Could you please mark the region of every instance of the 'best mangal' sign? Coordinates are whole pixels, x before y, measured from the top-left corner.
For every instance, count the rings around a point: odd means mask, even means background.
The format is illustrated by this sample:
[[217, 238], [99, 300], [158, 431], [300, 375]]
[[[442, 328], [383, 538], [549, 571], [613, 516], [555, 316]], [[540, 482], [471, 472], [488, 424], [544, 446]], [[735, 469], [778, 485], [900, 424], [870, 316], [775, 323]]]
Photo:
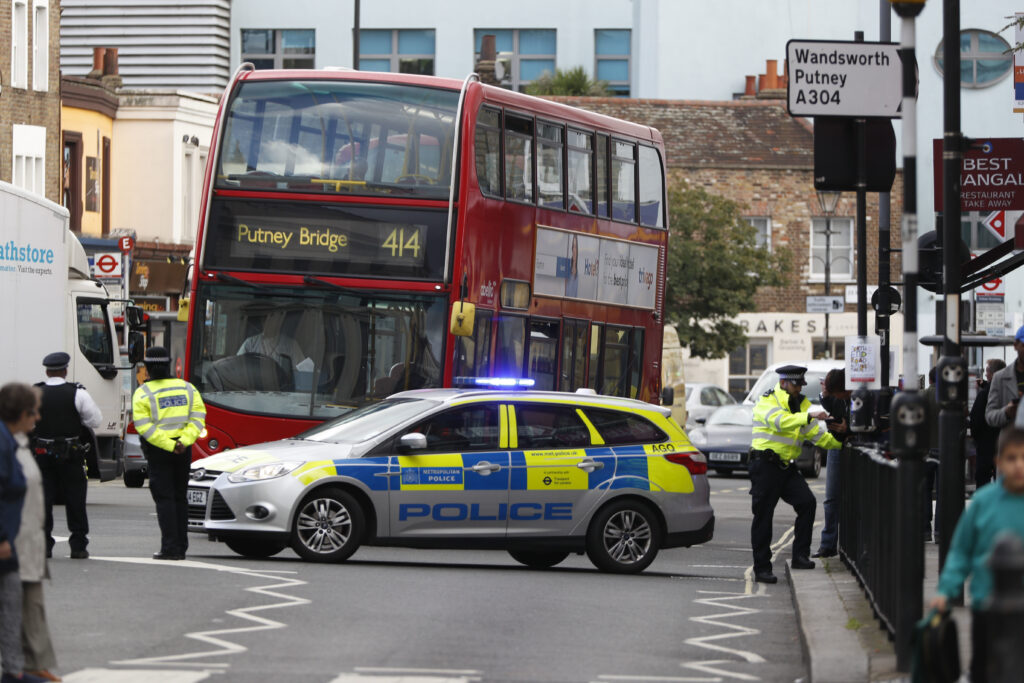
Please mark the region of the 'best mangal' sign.
[[[978, 141], [964, 152], [961, 170], [961, 211], [1024, 210], [1024, 138], [998, 138]], [[937, 212], [943, 211], [943, 163], [942, 140], [936, 138], [933, 142], [934, 192], [934, 207]]]

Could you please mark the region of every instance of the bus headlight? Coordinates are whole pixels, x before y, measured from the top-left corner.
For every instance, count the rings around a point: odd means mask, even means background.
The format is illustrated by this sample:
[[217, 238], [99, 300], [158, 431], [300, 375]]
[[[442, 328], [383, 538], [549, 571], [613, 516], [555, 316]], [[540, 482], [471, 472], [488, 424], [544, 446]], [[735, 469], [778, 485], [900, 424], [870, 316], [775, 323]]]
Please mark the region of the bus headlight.
[[241, 483], [266, 480], [280, 477], [291, 472], [303, 464], [302, 462], [278, 462], [274, 463], [264, 464], [249, 467], [234, 473], [229, 474], [227, 478], [230, 483]]

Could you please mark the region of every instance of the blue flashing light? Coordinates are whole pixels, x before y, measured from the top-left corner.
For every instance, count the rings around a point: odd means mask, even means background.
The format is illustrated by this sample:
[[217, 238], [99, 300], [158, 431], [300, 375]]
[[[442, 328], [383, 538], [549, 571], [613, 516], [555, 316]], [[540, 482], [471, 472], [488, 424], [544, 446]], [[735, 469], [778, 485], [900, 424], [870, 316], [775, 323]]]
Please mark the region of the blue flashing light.
[[472, 385], [484, 387], [523, 388], [533, 387], [536, 383], [534, 379], [530, 378], [498, 377], [455, 377], [452, 382], [458, 386]]

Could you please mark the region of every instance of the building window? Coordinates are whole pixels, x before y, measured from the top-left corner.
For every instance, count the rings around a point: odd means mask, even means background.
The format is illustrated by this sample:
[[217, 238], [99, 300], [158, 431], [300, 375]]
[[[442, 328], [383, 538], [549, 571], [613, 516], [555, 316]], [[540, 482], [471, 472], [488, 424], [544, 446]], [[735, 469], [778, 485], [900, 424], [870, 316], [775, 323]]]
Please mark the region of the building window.
[[49, 34], [48, 5], [45, 0], [34, 0], [33, 33], [33, 62], [32, 71], [33, 89], [37, 91], [47, 91], [49, 75]]
[[595, 76], [597, 80], [606, 82], [610, 91], [617, 96], [624, 97], [630, 97], [630, 77], [631, 31], [627, 29], [596, 29], [595, 34]]
[[551, 74], [555, 72], [556, 58], [556, 31], [552, 29], [475, 29], [474, 34], [475, 53], [474, 64], [479, 61], [482, 40], [484, 35], [494, 35], [497, 60], [504, 72], [501, 78], [502, 86], [515, 90], [522, 91], [531, 82], [546, 72]]
[[972, 253], [984, 252], [1001, 244], [1005, 241], [984, 225], [990, 212], [985, 212], [963, 212], [961, 220], [961, 236], [963, 241], [969, 248]]
[[68, 131], [63, 131], [62, 183], [62, 205], [69, 210], [70, 218], [70, 227], [75, 232], [81, 232], [81, 225], [83, 209], [83, 185], [82, 172], [83, 160], [82, 155], [83, 143], [81, 133]]
[[293, 29], [281, 30], [259, 29], [241, 29], [241, 61], [253, 63], [256, 69], [313, 69], [315, 61], [315, 29]]
[[[993, 85], [1010, 73], [1013, 62], [1013, 56], [1010, 45], [1001, 37], [994, 33], [978, 29], [969, 29], [960, 31], [961, 86], [969, 88], [984, 88]], [[940, 74], [944, 74], [943, 61], [943, 42], [939, 43], [934, 56], [934, 63]]]
[[771, 221], [770, 217], [745, 217], [744, 220], [757, 229], [756, 238], [756, 246], [771, 251]]
[[770, 363], [771, 341], [766, 339], [750, 339], [747, 344], [732, 351], [729, 356], [729, 368], [728, 391], [737, 401], [742, 401], [764, 371]]
[[[824, 338], [812, 340], [812, 359], [824, 359], [841, 360], [845, 359], [845, 343], [844, 339], [830, 338], [827, 348]], [[808, 391], [813, 391], [817, 388], [809, 388]]]
[[15, 124], [13, 128], [12, 149], [13, 153], [12, 184], [41, 196], [45, 196], [45, 161], [46, 127]]
[[394, 30], [360, 30], [360, 57], [359, 70], [405, 73], [427, 75], [435, 75], [435, 33], [434, 29], [412, 30]]
[[27, 88], [28, 70], [28, 12], [25, 0], [15, 0], [13, 4], [11, 47], [11, 77], [10, 86], [16, 88]]
[[853, 229], [853, 218], [833, 217], [830, 222], [830, 235], [826, 232], [827, 223], [825, 218], [813, 218], [812, 223], [811, 256], [811, 280], [825, 280], [826, 251], [830, 251], [831, 266], [830, 281], [853, 280], [854, 256]]

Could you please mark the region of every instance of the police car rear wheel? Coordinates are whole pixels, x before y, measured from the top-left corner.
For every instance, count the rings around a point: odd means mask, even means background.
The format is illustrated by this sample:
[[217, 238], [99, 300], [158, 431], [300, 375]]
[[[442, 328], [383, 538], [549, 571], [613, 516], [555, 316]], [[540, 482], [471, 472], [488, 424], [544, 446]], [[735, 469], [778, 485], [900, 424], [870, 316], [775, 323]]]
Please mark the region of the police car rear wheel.
[[351, 556], [358, 547], [363, 534], [364, 524], [363, 512], [355, 498], [343, 490], [328, 488], [315, 491], [305, 498], [298, 510], [293, 523], [292, 548], [304, 559], [317, 562], [340, 562]]
[[586, 548], [589, 558], [599, 570], [617, 573], [637, 573], [646, 568], [656, 557], [658, 550], [658, 522], [648, 507], [636, 501], [627, 500], [613, 503], [602, 510], [595, 516], [588, 531]]
[[285, 548], [287, 544], [283, 542], [249, 539], [237, 539], [225, 541], [226, 545], [234, 552], [244, 557], [258, 559], [268, 558], [278, 553]]
[[124, 485], [129, 488], [141, 488], [145, 480], [145, 474], [140, 471], [125, 471], [123, 477]]
[[509, 553], [513, 559], [522, 564], [532, 568], [536, 568], [540, 569], [553, 567], [561, 562], [570, 554], [566, 552], [548, 551], [538, 551], [510, 550]]

